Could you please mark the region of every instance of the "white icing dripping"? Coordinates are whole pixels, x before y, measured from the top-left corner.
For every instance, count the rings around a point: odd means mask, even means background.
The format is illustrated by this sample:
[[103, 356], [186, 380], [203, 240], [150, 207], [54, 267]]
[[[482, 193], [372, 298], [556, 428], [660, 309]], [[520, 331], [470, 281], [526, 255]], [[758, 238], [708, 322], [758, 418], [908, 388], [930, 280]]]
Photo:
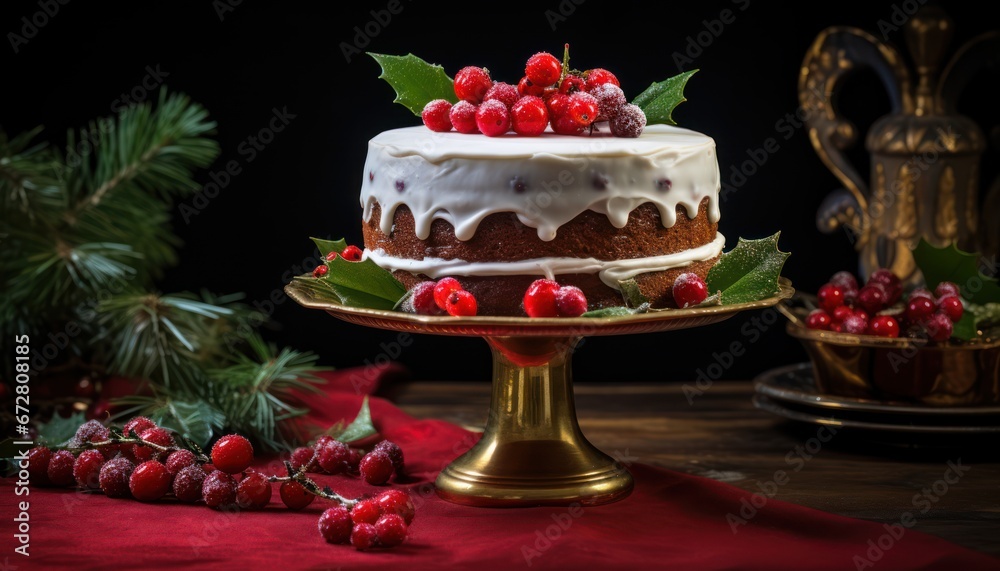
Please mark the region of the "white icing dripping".
[[603, 283], [615, 289], [619, 289], [618, 282], [644, 273], [662, 271], [712, 259], [720, 254], [725, 244], [725, 238], [721, 233], [717, 233], [715, 240], [703, 246], [667, 255], [606, 261], [590, 258], [550, 257], [503, 262], [470, 262], [459, 259], [445, 259], [427, 256], [421, 260], [408, 259], [389, 256], [381, 249], [365, 250], [364, 256], [383, 268], [392, 271], [400, 270], [425, 275], [432, 279], [448, 276], [489, 276], [534, 275], [555, 279], [558, 274], [598, 274]]
[[[548, 132], [539, 137], [465, 135], [457, 133], [435, 133], [422, 126], [392, 130], [381, 133], [370, 141], [361, 194], [365, 222], [370, 221], [375, 203], [381, 207], [379, 226], [385, 234], [391, 233], [395, 211], [405, 204], [414, 216], [416, 238], [428, 239], [433, 221], [440, 218], [452, 225], [459, 241], [472, 238], [481, 220], [496, 212], [512, 212], [528, 227], [535, 228], [541, 240], [553, 240], [559, 228], [588, 209], [606, 215], [615, 228], [625, 227], [630, 212], [646, 202], [656, 205], [665, 228], [676, 223], [676, 207], [682, 205], [690, 218], [695, 217], [702, 199], [709, 198], [708, 218], [713, 223], [720, 219], [718, 199], [720, 179], [714, 141], [706, 135], [675, 127], [656, 125], [647, 127], [639, 138], [618, 138], [607, 135], [577, 136], [561, 136]], [[527, 187], [521, 193], [514, 190], [515, 180]], [[603, 189], [598, 189], [594, 178], [601, 178]], [[669, 189], [658, 182], [669, 179]]]

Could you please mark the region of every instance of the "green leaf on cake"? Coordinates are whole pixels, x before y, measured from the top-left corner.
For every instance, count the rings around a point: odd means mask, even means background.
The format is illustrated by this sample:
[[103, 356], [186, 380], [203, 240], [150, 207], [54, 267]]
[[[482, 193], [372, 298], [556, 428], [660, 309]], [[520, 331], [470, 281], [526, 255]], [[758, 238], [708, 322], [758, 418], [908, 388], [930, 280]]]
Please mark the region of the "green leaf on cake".
[[630, 308], [638, 308], [644, 305], [649, 306], [649, 300], [641, 291], [636, 280], [632, 277], [631, 279], [619, 281], [619, 288], [624, 299], [626, 306]]
[[683, 91], [690, 77], [699, 70], [695, 69], [677, 75], [660, 82], [655, 82], [635, 98], [632, 103], [639, 107], [645, 113], [647, 125], [658, 124], [677, 125], [672, 116], [672, 112], [678, 105], [686, 100]]
[[979, 267], [980, 255], [962, 251], [953, 244], [942, 248], [935, 247], [922, 238], [912, 253], [917, 266], [923, 274], [927, 287], [932, 290], [943, 281], [953, 282], [960, 287], [963, 298], [977, 304], [983, 304], [1000, 302], [1000, 284], [996, 278], [989, 277], [981, 273]]
[[436, 99], [444, 99], [453, 103], [457, 102], [453, 81], [440, 65], [431, 64], [411, 54], [404, 56], [385, 55], [368, 52], [368, 54], [378, 62], [382, 69], [379, 78], [383, 79], [393, 87], [397, 95], [394, 101], [407, 107], [418, 117], [427, 103]]
[[593, 318], [618, 317], [632, 315], [641, 313], [645, 313], [649, 311], [649, 303], [644, 303], [634, 308], [622, 306], [615, 306], [589, 311], [582, 314], [580, 317]]
[[784, 263], [790, 254], [779, 251], [777, 245], [780, 232], [769, 237], [757, 240], [747, 240], [740, 238], [736, 248], [721, 255], [719, 260], [709, 271], [706, 282], [709, 292], [721, 294], [721, 304], [726, 305], [756, 301], [773, 296], [780, 291], [778, 281]]
[[953, 324], [953, 328], [952, 337], [965, 341], [969, 341], [978, 337], [977, 320], [971, 312], [965, 311], [961, 319]]
[[[345, 306], [390, 310], [394, 309], [397, 303], [406, 293], [406, 288], [389, 271], [382, 268], [369, 259], [357, 262], [345, 260], [341, 255], [325, 262], [328, 270], [324, 277], [299, 276], [294, 279], [309, 288], [316, 295], [321, 298], [331, 298]], [[311, 238], [324, 256], [330, 252], [342, 252], [346, 246], [345, 240], [330, 241]]]

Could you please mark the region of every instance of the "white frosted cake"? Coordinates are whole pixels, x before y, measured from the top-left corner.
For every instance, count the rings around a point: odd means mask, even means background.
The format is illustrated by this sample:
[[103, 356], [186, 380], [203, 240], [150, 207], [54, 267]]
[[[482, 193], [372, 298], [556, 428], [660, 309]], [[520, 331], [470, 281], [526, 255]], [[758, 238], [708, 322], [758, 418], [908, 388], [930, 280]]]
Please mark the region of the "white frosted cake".
[[523, 315], [521, 301], [528, 284], [542, 276], [582, 288], [592, 309], [623, 304], [618, 281], [635, 278], [641, 290], [657, 306], [672, 305], [671, 287], [678, 274], [691, 271], [704, 277], [723, 249], [725, 239], [718, 233], [720, 177], [713, 138], [693, 131], [669, 126], [648, 126], [639, 138], [619, 138], [597, 132], [589, 136], [565, 136], [547, 133], [539, 137], [489, 137], [434, 132], [422, 126], [386, 131], [370, 140], [361, 193], [366, 257], [390, 271], [409, 288], [423, 280], [453, 276], [478, 299], [480, 315]]

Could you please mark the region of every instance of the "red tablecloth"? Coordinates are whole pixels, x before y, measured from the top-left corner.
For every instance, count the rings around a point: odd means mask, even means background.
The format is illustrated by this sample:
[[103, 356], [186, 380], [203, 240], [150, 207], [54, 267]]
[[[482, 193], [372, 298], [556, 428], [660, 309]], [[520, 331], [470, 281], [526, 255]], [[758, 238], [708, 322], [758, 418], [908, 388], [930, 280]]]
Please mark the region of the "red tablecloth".
[[[269, 507], [259, 512], [225, 513], [166, 500], [152, 504], [63, 490], [36, 488], [26, 497], [14, 497], [12, 478], [3, 479], [0, 500], [4, 515], [1, 563], [24, 569], [168, 569], [327, 569], [396, 568], [408, 571], [423, 569], [733, 569], [794, 570], [999, 569], [1000, 561], [916, 531], [837, 516], [771, 499], [734, 532], [727, 517], [754, 500], [751, 493], [712, 480], [638, 464], [630, 465], [636, 483], [634, 492], [623, 501], [599, 507], [506, 509], [471, 508], [442, 501], [433, 494], [433, 480], [440, 469], [475, 442], [477, 435], [443, 421], [414, 419], [383, 399], [372, 398], [371, 408], [377, 428], [405, 451], [408, 479], [393, 485], [410, 490], [418, 509], [406, 543], [389, 551], [359, 552], [348, 546], [326, 544], [317, 532], [317, 519], [326, 504], [319, 500], [300, 513], [285, 509], [276, 491]], [[348, 371], [329, 375], [328, 396], [312, 402], [317, 423], [328, 424], [355, 415], [363, 397], [349, 380], [358, 376]], [[18, 501], [30, 501], [30, 558], [14, 553], [13, 532]], [[378, 490], [346, 476], [316, 476], [317, 480], [351, 497]], [[272, 474], [281, 472], [278, 461], [271, 459]]]

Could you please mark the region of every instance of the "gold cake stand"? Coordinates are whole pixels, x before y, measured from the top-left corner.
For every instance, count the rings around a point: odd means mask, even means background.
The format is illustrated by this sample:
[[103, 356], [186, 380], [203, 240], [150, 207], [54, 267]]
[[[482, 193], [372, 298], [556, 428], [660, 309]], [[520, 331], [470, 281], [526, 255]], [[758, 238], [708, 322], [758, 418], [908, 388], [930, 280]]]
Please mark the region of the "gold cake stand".
[[625, 467], [593, 446], [581, 432], [577, 420], [572, 392], [571, 355], [578, 342], [587, 336], [648, 333], [703, 326], [724, 320], [742, 311], [772, 306], [795, 293], [788, 282], [783, 281], [778, 296], [750, 303], [646, 313], [619, 317], [595, 318], [541, 318], [486, 316], [465, 317], [427, 316], [401, 312], [350, 307], [317, 298], [305, 287], [292, 281], [284, 290], [291, 298], [304, 307], [324, 310], [341, 320], [365, 326], [396, 331], [457, 336], [477, 336], [485, 338], [493, 352], [493, 382], [489, 417], [482, 437], [476, 445], [441, 471], [436, 481], [438, 495], [452, 502], [475, 506], [498, 507], [581, 504], [592, 505], [612, 502], [628, 496], [633, 486], [633, 479]]

